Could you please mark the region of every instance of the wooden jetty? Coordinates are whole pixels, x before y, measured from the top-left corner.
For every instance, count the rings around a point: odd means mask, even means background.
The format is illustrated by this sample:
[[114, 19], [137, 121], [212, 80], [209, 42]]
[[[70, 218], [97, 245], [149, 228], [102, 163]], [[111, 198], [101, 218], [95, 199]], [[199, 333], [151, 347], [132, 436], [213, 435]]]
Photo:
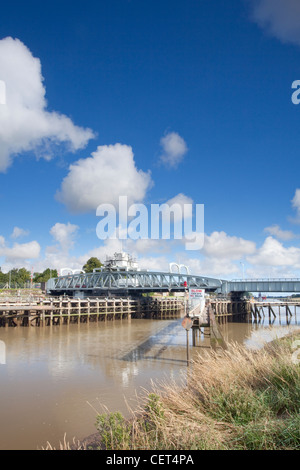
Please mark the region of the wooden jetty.
[[260, 320], [264, 317], [267, 316], [274, 319], [284, 314], [287, 318], [291, 318], [292, 316], [297, 314], [297, 307], [300, 307], [300, 302], [287, 300], [287, 301], [272, 302], [262, 301], [255, 302], [248, 300], [215, 299], [211, 299], [210, 304], [216, 317], [220, 318], [225, 317], [230, 317], [246, 315], [251, 315], [256, 320]]
[[214, 349], [219, 346], [226, 350], [226, 343], [223, 337], [219, 326], [223, 323], [233, 320], [237, 317], [252, 319], [256, 322], [263, 321], [265, 317], [269, 317], [269, 324], [272, 324], [277, 317], [280, 325], [282, 317], [284, 315], [286, 324], [290, 324], [292, 317], [297, 318], [297, 310], [300, 306], [300, 301], [262, 302], [255, 302], [247, 300], [215, 299], [207, 299], [205, 307], [201, 314], [194, 309], [190, 311], [191, 317], [193, 321], [192, 327], [193, 341], [193, 346], [196, 346], [197, 338], [201, 333], [210, 338], [210, 344]]
[[137, 299], [125, 298], [94, 298], [86, 299], [64, 298], [53, 298], [45, 299], [39, 302], [0, 302], [0, 327], [31, 326], [41, 326], [58, 325], [74, 323], [87, 323], [91, 321], [101, 321], [121, 319], [142, 318], [167, 319], [179, 317], [184, 307], [183, 299], [174, 298], [156, 298], [146, 297]]
[[269, 317], [270, 322], [278, 317], [280, 321], [282, 315], [286, 316], [286, 320], [288, 323], [293, 315], [297, 316], [297, 307], [300, 307], [300, 301], [272, 302], [268, 302], [262, 301], [264, 302], [249, 302], [250, 306], [250, 310], [253, 318], [257, 321], [261, 321], [265, 316]]
[[[30, 300], [0, 300], [0, 327], [11, 326], [43, 326], [76, 323], [86, 323], [92, 321], [96, 321], [137, 318], [168, 319], [181, 317], [185, 310], [185, 299], [181, 297], [153, 297], [149, 296], [134, 298], [92, 298], [80, 299], [64, 297], [59, 297]], [[248, 315], [256, 321], [261, 321], [266, 315], [271, 320], [285, 315], [288, 320], [297, 313], [297, 307], [300, 307], [300, 302], [293, 301], [283, 302], [253, 302], [246, 300], [235, 300], [223, 298], [215, 298], [208, 301], [215, 320], [220, 323], [229, 321], [229, 319], [238, 316]], [[208, 323], [204, 320], [195, 319], [195, 327], [197, 322], [199, 327]]]

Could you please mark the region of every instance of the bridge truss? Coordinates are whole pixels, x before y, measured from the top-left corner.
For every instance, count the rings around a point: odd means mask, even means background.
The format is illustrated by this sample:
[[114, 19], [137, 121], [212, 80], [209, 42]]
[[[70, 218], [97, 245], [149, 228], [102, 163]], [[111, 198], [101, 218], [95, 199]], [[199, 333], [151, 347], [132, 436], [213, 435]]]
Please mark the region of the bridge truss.
[[230, 293], [259, 292], [285, 292], [300, 293], [300, 279], [264, 279], [234, 280], [230, 281], [202, 276], [169, 272], [127, 271], [103, 271], [88, 273], [83, 272], [61, 276], [48, 281], [46, 287], [48, 294], [59, 295], [66, 294], [73, 295], [77, 292], [82, 292], [86, 295], [102, 295], [110, 292], [116, 294], [125, 292], [129, 294], [148, 292], [178, 292], [183, 291], [188, 288], [199, 288], [225, 295]]
[[69, 294], [78, 291], [89, 293], [98, 294], [109, 292], [145, 292], [183, 291], [187, 288], [201, 288], [210, 291], [215, 291], [222, 288], [223, 281], [212, 278], [176, 273], [172, 273], [140, 271], [101, 271], [90, 273], [79, 273], [71, 275], [67, 275], [52, 279], [47, 282], [47, 292], [51, 294], [61, 295], [63, 293]]

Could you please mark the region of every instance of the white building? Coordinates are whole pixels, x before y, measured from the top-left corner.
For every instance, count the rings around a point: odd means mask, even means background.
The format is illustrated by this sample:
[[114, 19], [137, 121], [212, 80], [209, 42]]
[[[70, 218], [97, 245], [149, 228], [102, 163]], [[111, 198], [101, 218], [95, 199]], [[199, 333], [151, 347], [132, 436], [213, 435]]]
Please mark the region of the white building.
[[137, 260], [135, 259], [130, 255], [126, 253], [122, 252], [118, 253], [115, 253], [113, 257], [107, 257], [103, 267], [102, 270], [106, 270], [127, 271], [137, 271], [139, 270]]

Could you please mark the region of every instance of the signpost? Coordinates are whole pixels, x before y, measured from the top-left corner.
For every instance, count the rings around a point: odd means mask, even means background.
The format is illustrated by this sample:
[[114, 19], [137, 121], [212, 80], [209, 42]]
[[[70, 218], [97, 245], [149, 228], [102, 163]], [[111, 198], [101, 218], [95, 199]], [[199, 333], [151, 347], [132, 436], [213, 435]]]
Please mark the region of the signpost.
[[189, 331], [192, 327], [193, 323], [193, 321], [189, 316], [185, 316], [183, 319], [182, 324], [183, 328], [187, 329], [186, 330], [186, 335], [187, 359], [187, 365], [189, 365]]
[[196, 289], [190, 288], [189, 291], [189, 298], [191, 299], [195, 299], [200, 300], [205, 298], [205, 289]]
[[188, 332], [190, 330], [193, 324], [193, 320], [188, 316], [186, 316], [183, 318], [182, 325]]

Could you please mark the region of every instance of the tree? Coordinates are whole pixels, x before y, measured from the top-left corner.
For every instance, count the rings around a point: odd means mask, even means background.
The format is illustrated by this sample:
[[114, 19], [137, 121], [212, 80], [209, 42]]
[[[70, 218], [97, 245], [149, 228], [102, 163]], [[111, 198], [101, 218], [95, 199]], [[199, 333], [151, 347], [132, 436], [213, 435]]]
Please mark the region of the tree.
[[98, 268], [99, 268], [102, 266], [103, 266], [99, 259], [95, 257], [91, 257], [82, 268], [86, 273], [93, 272], [93, 269]]
[[35, 273], [34, 276], [33, 281], [36, 283], [46, 282], [51, 278], [59, 277], [56, 269], [52, 269], [48, 268], [41, 273]]
[[9, 271], [8, 276], [11, 286], [14, 285], [14, 286], [19, 285], [23, 286], [25, 282], [30, 281], [31, 277], [31, 273], [23, 267], [19, 269], [15, 268]]
[[0, 284], [6, 284], [8, 282], [9, 278], [8, 274], [6, 274], [2, 272], [1, 267], [0, 270]]

